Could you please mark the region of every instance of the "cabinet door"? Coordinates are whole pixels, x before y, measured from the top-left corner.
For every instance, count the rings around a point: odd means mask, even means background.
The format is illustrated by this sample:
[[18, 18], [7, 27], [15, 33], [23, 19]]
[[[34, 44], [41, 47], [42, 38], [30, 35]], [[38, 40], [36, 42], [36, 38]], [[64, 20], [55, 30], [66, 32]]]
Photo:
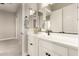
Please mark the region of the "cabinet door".
[[32, 37], [28, 40], [28, 54], [31, 56], [37, 56], [38, 54], [38, 40], [36, 38]]
[[39, 56], [53, 56], [54, 55], [53, 50], [52, 50], [39, 46]]
[[62, 9], [61, 9], [54, 11], [51, 16], [51, 25], [50, 29], [54, 32], [62, 32]]
[[67, 33], [77, 33], [77, 4], [72, 4], [63, 8], [63, 31]]
[[73, 49], [69, 48], [69, 56], [78, 56], [78, 50], [77, 49]]
[[53, 44], [54, 51], [53, 49], [54, 53], [54, 55], [57, 56], [67, 56], [68, 55], [68, 51], [66, 47], [64, 47], [61, 45], [57, 44]]
[[55, 53], [54, 56], [61, 56], [59, 55]]
[[39, 56], [45, 56], [45, 49], [43, 47], [39, 46]]
[[53, 47], [51, 43], [48, 42], [43, 40], [39, 40], [39, 55], [42, 56], [53, 56], [54, 55], [53, 51]]
[[[67, 56], [68, 53], [67, 52], [68, 51], [66, 47], [64, 47], [58, 44], [55, 44], [53, 42], [49, 42], [44, 40], [39, 40], [39, 47], [43, 47], [42, 49], [39, 48], [39, 54], [41, 54], [41, 51], [43, 51], [42, 53], [44, 55], [45, 54], [44, 51], [46, 51], [49, 52], [51, 55], [55, 55], [55, 56]], [[45, 50], [43, 51], [43, 48], [46, 48], [47, 50]], [[44, 53], [44, 54], [43, 53]]]
[[55, 52], [54, 51], [54, 56], [61, 56], [61, 55]]

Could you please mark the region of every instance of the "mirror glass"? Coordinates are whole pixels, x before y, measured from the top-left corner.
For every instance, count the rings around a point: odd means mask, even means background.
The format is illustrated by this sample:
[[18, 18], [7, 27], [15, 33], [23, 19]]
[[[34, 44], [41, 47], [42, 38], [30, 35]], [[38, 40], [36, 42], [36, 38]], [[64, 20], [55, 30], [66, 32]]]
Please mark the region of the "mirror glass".
[[49, 10], [47, 6], [51, 4], [45, 3], [45, 4], [41, 4], [40, 3], [41, 7], [39, 10], [38, 17], [39, 15], [40, 25], [41, 31], [45, 31], [50, 30], [50, 20], [51, 12], [50, 8]]
[[55, 33], [60, 33], [73, 34], [77, 34], [78, 33], [77, 30], [77, 24], [78, 26], [77, 21], [78, 23], [77, 18], [77, 4], [73, 3], [74, 4], [68, 3], [47, 3], [45, 4], [40, 4], [41, 6], [40, 5], [41, 9], [40, 7], [38, 14], [40, 22], [40, 25], [41, 31], [45, 31], [50, 30]]
[[26, 29], [29, 28], [29, 24], [28, 26], [29, 22], [29, 18], [28, 20], [27, 16], [25, 16], [24, 25], [25, 30]]
[[[39, 22], [38, 15], [38, 11], [36, 10], [34, 10], [30, 8], [29, 11], [29, 28], [35, 33], [37, 33], [39, 31], [40, 31], [39, 25], [40, 27]], [[40, 15], [42, 13], [39, 13], [39, 17]]]
[[29, 9], [29, 13], [30, 11], [29, 16], [29, 22], [30, 28], [36, 28], [36, 11], [32, 9]]
[[36, 19], [37, 15], [36, 17], [36, 11], [30, 8], [29, 9], [29, 17], [25, 16], [25, 19], [24, 24], [25, 28], [30, 28], [28, 29], [32, 28], [36, 28], [36, 21], [37, 17]]

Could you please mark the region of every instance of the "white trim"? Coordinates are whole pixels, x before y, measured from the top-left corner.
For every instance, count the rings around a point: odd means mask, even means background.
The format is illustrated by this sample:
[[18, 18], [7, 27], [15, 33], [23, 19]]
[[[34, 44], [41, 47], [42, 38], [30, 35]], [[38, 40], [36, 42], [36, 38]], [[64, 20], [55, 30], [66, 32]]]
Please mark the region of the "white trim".
[[25, 11], [25, 7], [24, 9], [25, 4], [22, 4], [22, 56], [25, 56], [25, 52], [24, 49], [25, 51], [24, 47], [25, 49], [24, 44], [24, 18], [25, 14], [24, 16]]
[[16, 37], [11, 37], [9, 38], [4, 38], [0, 39], [0, 41], [9, 40], [16, 39]]

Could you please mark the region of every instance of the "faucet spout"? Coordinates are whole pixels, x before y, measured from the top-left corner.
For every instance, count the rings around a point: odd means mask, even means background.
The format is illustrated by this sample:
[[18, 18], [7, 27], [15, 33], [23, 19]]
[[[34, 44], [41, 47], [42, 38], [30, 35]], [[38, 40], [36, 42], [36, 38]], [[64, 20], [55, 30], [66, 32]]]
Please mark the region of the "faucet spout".
[[49, 36], [52, 31], [50, 30], [48, 30], [46, 31]]

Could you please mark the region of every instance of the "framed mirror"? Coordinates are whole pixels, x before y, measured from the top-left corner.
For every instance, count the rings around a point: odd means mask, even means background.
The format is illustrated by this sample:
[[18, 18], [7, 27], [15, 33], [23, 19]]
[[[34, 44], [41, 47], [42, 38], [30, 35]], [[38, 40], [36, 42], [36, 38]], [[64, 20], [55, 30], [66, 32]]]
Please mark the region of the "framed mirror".
[[54, 33], [58, 33], [71, 34], [77, 34], [78, 32], [77, 28], [78, 24], [76, 23], [78, 23], [77, 18], [77, 4], [73, 4], [69, 3], [71, 4], [67, 3], [53, 3], [55, 4], [51, 3], [48, 3], [44, 4], [39, 4], [41, 5], [41, 9], [40, 7], [39, 12], [42, 14], [39, 16], [40, 22], [41, 27], [40, 25], [41, 31], [45, 31], [50, 30]]
[[36, 15], [36, 11], [30, 8], [29, 9], [29, 21], [30, 25], [29, 23], [31, 29], [32, 28], [36, 28], [36, 18], [37, 20]]
[[33, 8], [29, 8], [29, 28], [33, 30], [34, 32], [38, 32], [39, 30], [39, 25], [40, 27], [39, 23], [38, 12], [39, 11], [35, 10], [31, 9]]
[[45, 31], [50, 30], [50, 19], [51, 11], [46, 7], [50, 4], [41, 4], [40, 3], [41, 7], [39, 10], [39, 14], [38, 12], [39, 16], [40, 24], [41, 31]]

